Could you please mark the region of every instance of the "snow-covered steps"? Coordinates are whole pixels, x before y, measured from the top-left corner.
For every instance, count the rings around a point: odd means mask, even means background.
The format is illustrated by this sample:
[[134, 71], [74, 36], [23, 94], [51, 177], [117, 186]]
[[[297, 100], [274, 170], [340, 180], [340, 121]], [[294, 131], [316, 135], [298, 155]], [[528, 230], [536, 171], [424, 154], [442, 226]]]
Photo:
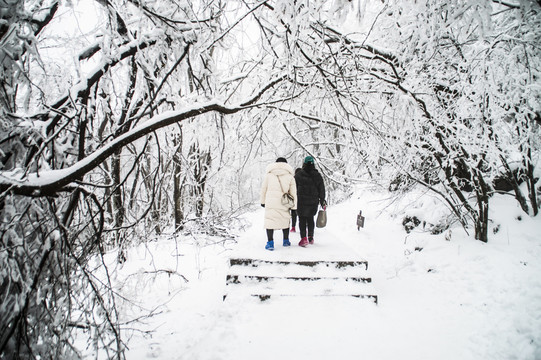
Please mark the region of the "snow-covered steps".
[[343, 279], [346, 281], [370, 283], [372, 278], [366, 277], [355, 277], [355, 276], [343, 278], [335, 277], [323, 277], [297, 276], [275, 277], [270, 276], [258, 275], [242, 275], [228, 274], [226, 278], [226, 284], [237, 284], [249, 280], [255, 280], [259, 282], [266, 281], [273, 281], [277, 279], [297, 280], [302, 281], [330, 280], [338, 280]]
[[259, 266], [263, 264], [270, 264], [291, 265], [293, 264], [303, 266], [314, 267], [323, 264], [328, 267], [343, 268], [355, 266], [363, 266], [368, 269], [368, 261], [361, 261], [345, 260], [341, 261], [337, 260], [326, 261], [316, 260], [283, 261], [277, 260], [265, 260], [261, 259], [241, 258], [230, 258], [230, 266], [242, 265], [247, 266]]
[[231, 258], [229, 272], [226, 277], [227, 291], [224, 300], [229, 296], [255, 296], [263, 300], [278, 296], [350, 296], [362, 299], [367, 299], [377, 303], [377, 296], [371, 284], [371, 278], [368, 273], [368, 262], [364, 261], [344, 260], [283, 260], [259, 259], [244, 257], [242, 258]]
[[[328, 297], [335, 296], [333, 297], [346, 296], [351, 297], [368, 300], [373, 302], [373, 303], [377, 304], [378, 300], [377, 295], [372, 295], [350, 294], [345, 295], [335, 294], [324, 294], [322, 295], [311, 295], [311, 297], [323, 296]], [[253, 294], [250, 296], [257, 297], [262, 301], [266, 301], [272, 297], [283, 297], [294, 296], [298, 297], [303, 295], [299, 295], [277, 294], [273, 295], [267, 294], [262, 295], [264, 294], [256, 295], [258, 294]]]

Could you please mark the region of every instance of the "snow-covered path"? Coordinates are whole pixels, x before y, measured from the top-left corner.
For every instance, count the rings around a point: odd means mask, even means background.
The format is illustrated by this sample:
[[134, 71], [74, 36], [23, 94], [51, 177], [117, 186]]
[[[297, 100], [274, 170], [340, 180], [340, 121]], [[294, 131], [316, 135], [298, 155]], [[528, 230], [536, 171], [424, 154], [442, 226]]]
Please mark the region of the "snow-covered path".
[[[144, 337], [136, 333], [129, 343], [128, 359], [291, 359], [327, 359], [331, 358], [389, 360], [450, 359], [514, 359], [535, 360], [541, 358], [541, 241], [536, 234], [540, 224], [538, 219], [524, 219], [519, 223], [494, 219], [500, 226], [500, 231], [489, 244], [479, 243], [456, 230], [450, 242], [444, 236], [415, 232], [407, 236], [397, 221], [378, 211], [378, 207], [366, 199], [354, 199], [329, 209], [329, 223], [325, 229], [316, 229], [316, 245], [304, 249], [297, 246], [298, 235], [292, 235], [292, 248], [281, 248], [281, 233], [275, 232], [276, 249], [273, 253], [264, 250], [265, 238], [262, 226], [262, 210], [250, 214], [251, 225], [240, 237], [237, 244], [221, 247], [158, 241], [153, 249], [153, 262], [161, 267], [174, 267], [191, 281], [187, 284], [170, 278], [156, 279], [150, 291], [139, 284], [139, 294], [150, 304], [171, 298], [163, 313], [152, 318], [148, 326], [156, 330], [151, 336]], [[225, 277], [229, 269], [228, 258], [246, 256], [263, 259], [298, 260], [342, 259], [367, 260], [373, 287], [379, 298], [379, 304], [352, 297], [275, 297], [263, 302], [251, 296], [228, 296], [224, 302], [221, 297], [227, 292]], [[355, 221], [359, 208], [367, 218], [366, 229], [356, 230]], [[149, 263], [149, 250], [132, 253], [132, 271], [137, 256]], [[516, 209], [498, 212], [507, 219]]]

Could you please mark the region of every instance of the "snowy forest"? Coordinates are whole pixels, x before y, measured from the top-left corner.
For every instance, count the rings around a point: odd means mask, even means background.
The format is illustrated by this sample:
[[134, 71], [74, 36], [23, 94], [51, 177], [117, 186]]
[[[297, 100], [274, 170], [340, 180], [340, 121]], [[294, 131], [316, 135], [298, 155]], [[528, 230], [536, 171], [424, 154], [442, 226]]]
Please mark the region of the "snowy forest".
[[[540, 206], [539, 159], [541, 147], [541, 1], [533, 0], [0, 0], [0, 231], [0, 359], [51, 359], [83, 357], [80, 346], [105, 352], [108, 358], [125, 358], [115, 294], [103, 255], [114, 251], [118, 263], [126, 262], [128, 249], [167, 233], [203, 233], [234, 239], [231, 227], [237, 216], [259, 205], [260, 178], [266, 166], [282, 155], [292, 164], [301, 164], [305, 156], [314, 156], [327, 186], [329, 205], [350, 198], [354, 184], [371, 184], [399, 197], [418, 187], [437, 197], [445, 214], [427, 230], [439, 234], [457, 226], [475, 241], [491, 243], [489, 212], [494, 194], [508, 194], [527, 217], [538, 217]], [[86, 343], [73, 341], [83, 330], [88, 336]]]

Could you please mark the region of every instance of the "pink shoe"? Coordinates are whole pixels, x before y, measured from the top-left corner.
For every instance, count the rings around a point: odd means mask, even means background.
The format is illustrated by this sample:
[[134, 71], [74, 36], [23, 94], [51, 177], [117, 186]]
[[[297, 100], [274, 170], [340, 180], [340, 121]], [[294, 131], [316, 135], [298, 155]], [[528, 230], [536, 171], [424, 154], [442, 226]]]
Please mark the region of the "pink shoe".
[[298, 245], [302, 247], [306, 247], [309, 243], [306, 237], [303, 237], [299, 243]]
[[312, 236], [309, 236], [308, 238], [308, 242], [311, 246], [312, 245], [314, 244], [314, 240]]
[[293, 226], [290, 231], [291, 232], [296, 232], [295, 226]]

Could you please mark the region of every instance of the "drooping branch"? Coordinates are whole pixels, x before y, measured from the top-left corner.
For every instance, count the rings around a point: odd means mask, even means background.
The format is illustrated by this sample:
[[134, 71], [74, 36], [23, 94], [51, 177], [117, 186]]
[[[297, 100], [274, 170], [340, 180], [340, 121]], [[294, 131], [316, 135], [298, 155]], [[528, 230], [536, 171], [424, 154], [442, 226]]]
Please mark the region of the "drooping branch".
[[37, 18], [32, 19], [32, 24], [35, 25], [34, 34], [36, 36], [47, 26], [54, 17], [59, 7], [59, 2], [55, 1], [50, 7], [48, 11], [45, 16], [41, 19], [37, 19]]
[[[142, 9], [146, 16], [152, 19], [157, 19], [164, 24], [168, 26], [173, 28], [178, 31], [187, 31], [193, 28], [191, 25], [198, 25], [204, 23], [209, 23], [213, 21], [221, 15], [221, 13], [214, 14], [208, 18], [193, 20], [180, 19], [176, 19], [166, 16], [159, 14], [138, 0], [128, 0], [137, 8]], [[188, 25], [182, 29], [177, 25]]]
[[224, 32], [213, 41], [206, 49], [207, 51], [211, 48], [219, 41], [229, 32], [243, 20], [243, 19], [256, 10], [264, 4], [268, 2], [270, 0], [264, 0], [257, 4], [251, 9], [238, 19]]
[[155, 91], [147, 105], [141, 112], [141, 114], [145, 114], [147, 110], [154, 102], [159, 93], [168, 79], [178, 67], [187, 55], [191, 44], [189, 43], [184, 47], [183, 52], [172, 67], [167, 73]]
[[[108, 70], [116, 65], [123, 60], [134, 55], [139, 51], [153, 45], [158, 41], [158, 37], [143, 37], [133, 41], [121, 47], [118, 52], [118, 55], [110, 58], [97, 67], [95, 71], [73, 87], [69, 94], [67, 94], [53, 104], [50, 108], [58, 110], [71, 100], [70, 99], [83, 97], [101, 78]], [[52, 122], [47, 129], [51, 129], [57, 124]]]
[[338, 128], [342, 130], [346, 130], [356, 132], [360, 132], [360, 130], [353, 126], [349, 127], [345, 127], [345, 126], [336, 122], [323, 119], [319, 117], [307, 114], [303, 114], [291, 109], [286, 109], [279, 107], [271, 105], [265, 106], [270, 109], [278, 110], [279, 111], [288, 113], [296, 117], [316, 122], [330, 125]]
[[115, 139], [106, 145], [68, 168], [44, 172], [30, 174], [24, 179], [18, 179], [18, 171], [8, 171], [0, 172], [0, 192], [10, 191], [17, 195], [36, 196], [51, 196], [62, 190], [66, 186], [79, 179], [98, 166], [110, 156], [123, 147], [161, 128], [210, 112], [217, 112], [223, 114], [232, 114], [256, 106], [265, 105], [256, 103], [266, 91], [287, 78], [287, 76], [280, 76], [264, 86], [248, 99], [235, 106], [226, 106], [216, 101], [203, 104], [196, 104], [182, 110], [163, 113], [154, 117]]
[[391, 52], [377, 47], [364, 41], [363, 43], [359, 43], [349, 38], [330, 26], [319, 22], [311, 28], [327, 43], [342, 43], [354, 49], [361, 49], [366, 51], [371, 54], [374, 58], [387, 64], [392, 70], [397, 79], [400, 79], [397, 68], [401, 67], [397, 56]]
[[519, 4], [512, 3], [508, 1], [502, 0], [492, 0], [493, 3], [495, 3], [506, 6], [513, 9], [520, 9], [521, 5]]
[[[309, 150], [291, 131], [284, 122], [282, 125], [292, 140], [307, 154], [317, 159], [317, 155]], [[340, 183], [340, 181], [334, 177], [334, 171], [322, 161], [318, 161], [320, 170], [325, 178], [335, 183]], [[349, 178], [349, 180], [356, 180], [358, 179]]]

